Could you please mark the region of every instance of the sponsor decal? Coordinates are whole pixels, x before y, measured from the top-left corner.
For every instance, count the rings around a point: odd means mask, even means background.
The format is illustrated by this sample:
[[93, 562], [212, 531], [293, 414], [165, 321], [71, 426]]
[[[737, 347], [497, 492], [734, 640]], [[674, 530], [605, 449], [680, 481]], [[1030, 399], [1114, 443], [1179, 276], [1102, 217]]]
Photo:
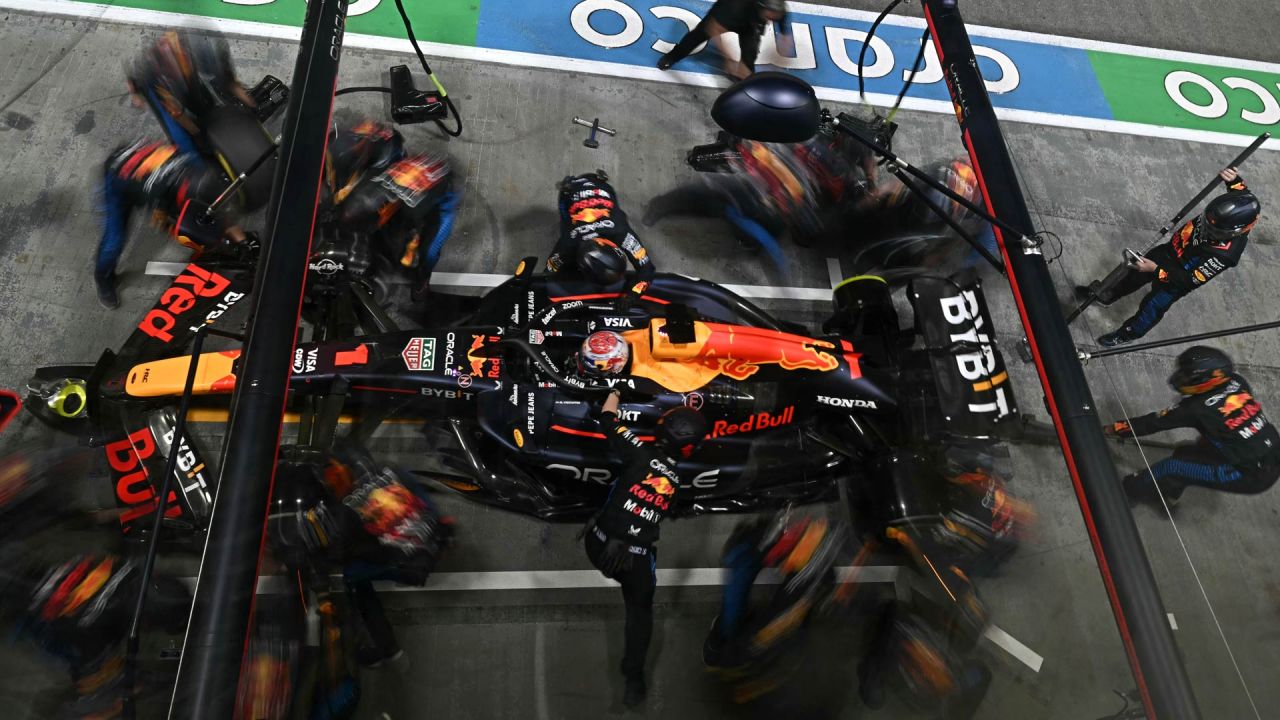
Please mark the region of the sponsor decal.
[[539, 330], [530, 329], [529, 332], [529, 342], [536, 345], [544, 342], [545, 338], [544, 333]]
[[446, 399], [470, 399], [475, 394], [469, 391], [427, 387], [423, 387], [420, 391], [422, 396]]
[[[178, 475], [178, 479], [184, 493], [189, 496], [196, 492], [202, 496], [206, 504], [211, 504], [211, 498], [207, 490], [207, 482], [203, 474], [204, 463], [200, 463], [184, 437], [177, 450], [176, 467], [175, 471]], [[163, 442], [171, 448], [173, 439], [176, 432], [176, 428], [164, 434]]]
[[665, 476], [657, 475], [658, 476], [651, 475], [644, 480], [641, 484], [653, 488], [654, 492], [660, 495], [668, 496], [674, 494], [674, 487], [670, 481]]
[[526, 402], [526, 429], [530, 435], [535, 434], [535, 392], [528, 392]]
[[[839, 368], [839, 359], [826, 349], [835, 348], [832, 343], [787, 333], [757, 329], [748, 329], [716, 323], [700, 323], [698, 327], [697, 350], [683, 362], [695, 364], [737, 380], [745, 380], [755, 374], [761, 366], [775, 364], [788, 371], [806, 370], [829, 371]], [[669, 342], [665, 324], [658, 329], [663, 342]]]
[[433, 187], [449, 174], [449, 164], [440, 157], [432, 155], [422, 155], [399, 161], [373, 181], [391, 192], [407, 206], [413, 208], [417, 206]]
[[[472, 335], [473, 340], [467, 352], [467, 359], [471, 370], [470, 374], [476, 377], [486, 377], [492, 379], [500, 378], [501, 362], [499, 358], [488, 358], [474, 355], [474, 351], [482, 348], [485, 342], [485, 337], [480, 335]], [[490, 336], [490, 341], [497, 342], [499, 338]]]
[[315, 371], [318, 363], [318, 348], [312, 348], [308, 349], [300, 348], [296, 348], [292, 365], [292, 370], [294, 374], [307, 374]]
[[605, 327], [612, 328], [635, 328], [634, 322], [631, 318], [623, 317], [605, 317], [603, 320]]
[[611, 210], [603, 208], [584, 208], [576, 212], [570, 213], [571, 220], [576, 223], [594, 223], [600, 220], [610, 217]]
[[961, 332], [950, 332], [951, 343], [964, 342], [980, 346], [977, 351], [953, 356], [960, 374], [964, 379], [973, 383], [973, 392], [978, 393], [988, 391], [993, 391], [993, 401], [986, 403], [968, 403], [968, 411], [976, 413], [995, 413], [1002, 417], [1010, 412], [1004, 385], [1008, 378], [1008, 373], [1002, 370], [997, 372], [997, 360], [994, 346], [984, 329], [985, 321], [979, 308], [975, 289], [965, 289], [960, 295], [940, 298], [939, 302], [946, 322], [953, 327], [969, 328]]
[[1224, 416], [1229, 415], [1243, 408], [1248, 404], [1253, 401], [1251, 394], [1246, 392], [1241, 392], [1228, 395], [1222, 402], [1222, 406], [1217, 409]]
[[1268, 424], [1264, 416], [1259, 415], [1247, 426], [1238, 430], [1238, 434], [1243, 438], [1248, 439], [1252, 437]]
[[453, 368], [455, 357], [456, 334], [450, 331], [446, 336], [445, 341], [445, 349], [443, 365], [446, 369]]
[[[137, 519], [154, 512], [158, 504], [155, 491], [149, 479], [144, 462], [156, 452], [154, 437], [149, 428], [143, 428], [120, 440], [107, 444], [105, 450], [109, 465], [116, 476], [115, 491], [118, 502], [126, 508], [119, 518], [121, 525], [128, 525]], [[178, 504], [176, 492], [170, 491], [165, 513], [165, 517], [179, 517], [182, 509]]]
[[700, 489], [707, 489], [714, 488], [718, 483], [720, 468], [713, 468], [713, 469], [705, 471], [693, 477], [689, 483], [689, 487]]
[[327, 277], [345, 269], [345, 264], [326, 258], [317, 262], [311, 263], [308, 266], [310, 270]]
[[648, 485], [648, 479], [642, 484], [634, 484], [629, 489], [630, 494], [639, 500], [658, 509], [665, 511], [669, 509], [670, 500], [665, 496], [674, 493], [665, 477], [660, 479], [667, 483], [666, 487], [670, 492], [664, 494], [656, 490], [652, 491], [645, 489], [644, 485]]
[[585, 482], [595, 482], [601, 484], [608, 484], [612, 479], [613, 473], [610, 469], [595, 467], [580, 467], [564, 464], [548, 464], [547, 469], [568, 473], [573, 479]]
[[[646, 521], [655, 524], [661, 521], [662, 517], [660, 514], [651, 508], [643, 506], [628, 498], [624, 502], [623, 506], [624, 510], [628, 511]], [[639, 529], [633, 527], [633, 535], [639, 533]]]
[[716, 420], [709, 437], [714, 439], [722, 436], [766, 430], [790, 424], [794, 418], [794, 406], [788, 406], [775, 415], [766, 411], [750, 416], [746, 421], [739, 423], [731, 423], [725, 420]]
[[818, 403], [841, 408], [852, 408], [877, 409], [877, 405], [874, 401], [855, 398], [843, 398], [818, 395], [817, 400]]
[[178, 317], [190, 311], [201, 297], [217, 297], [226, 293], [218, 307], [206, 316], [204, 323], [210, 322], [220, 316], [233, 304], [244, 297], [244, 293], [226, 292], [231, 282], [228, 278], [190, 263], [175, 279], [172, 284], [161, 296], [157, 307], [148, 312], [137, 327], [144, 333], [165, 343], [173, 339], [171, 332], [176, 325]]
[[417, 337], [409, 340], [401, 354], [407, 369], [413, 371], [434, 371], [435, 348], [436, 338]]

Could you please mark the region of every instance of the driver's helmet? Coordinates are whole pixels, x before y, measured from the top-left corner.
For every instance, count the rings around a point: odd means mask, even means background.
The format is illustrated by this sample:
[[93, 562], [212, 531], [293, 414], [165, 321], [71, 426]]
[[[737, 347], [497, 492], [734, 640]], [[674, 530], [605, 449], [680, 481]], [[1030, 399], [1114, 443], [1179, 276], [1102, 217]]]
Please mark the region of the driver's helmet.
[[63, 418], [72, 419], [83, 417], [87, 412], [87, 396], [86, 383], [83, 379], [67, 378], [51, 385], [41, 394], [48, 409], [56, 415]]
[[656, 438], [659, 449], [673, 458], [680, 459], [687, 459], [695, 452], [705, 437], [707, 430], [707, 422], [700, 412], [689, 407], [681, 406], [667, 411], [657, 421]]
[[1260, 202], [1251, 191], [1233, 191], [1219, 197], [1210, 202], [1204, 211], [1202, 226], [1207, 240], [1212, 243], [1222, 243], [1247, 232], [1256, 224], [1261, 208]]
[[366, 120], [352, 127], [331, 132], [325, 157], [325, 186], [332, 204], [340, 205], [363, 178], [374, 176], [405, 156], [403, 138], [398, 131], [386, 124], [371, 120]]
[[628, 343], [619, 333], [612, 331], [599, 331], [591, 334], [583, 341], [578, 359], [579, 369], [585, 372], [606, 375], [616, 375], [622, 373], [628, 363], [630, 352]]
[[581, 244], [577, 260], [579, 269], [588, 280], [600, 286], [612, 286], [623, 279], [627, 266], [626, 256], [616, 244], [604, 238], [596, 238]]

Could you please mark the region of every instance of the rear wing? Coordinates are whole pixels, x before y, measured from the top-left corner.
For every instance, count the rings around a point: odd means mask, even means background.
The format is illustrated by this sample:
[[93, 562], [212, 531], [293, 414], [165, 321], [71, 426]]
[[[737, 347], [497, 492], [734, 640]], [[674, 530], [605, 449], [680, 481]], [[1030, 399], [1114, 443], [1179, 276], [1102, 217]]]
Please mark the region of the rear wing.
[[992, 320], [983, 295], [980, 281], [973, 270], [967, 269], [948, 277], [926, 277], [913, 279], [906, 289], [915, 313], [916, 330], [925, 344], [912, 350], [917, 365], [924, 364], [932, 378], [934, 407], [924, 407], [928, 428], [966, 437], [979, 438], [1008, 435], [1017, 424], [1018, 408], [1010, 385], [1006, 364], [996, 344]]

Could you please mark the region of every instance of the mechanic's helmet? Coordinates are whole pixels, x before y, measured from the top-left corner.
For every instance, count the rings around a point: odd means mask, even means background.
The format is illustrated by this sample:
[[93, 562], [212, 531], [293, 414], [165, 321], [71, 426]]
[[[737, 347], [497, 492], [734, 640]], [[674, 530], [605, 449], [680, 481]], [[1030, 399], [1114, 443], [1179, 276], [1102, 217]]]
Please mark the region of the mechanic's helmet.
[[603, 286], [612, 286], [623, 279], [627, 266], [626, 255], [615, 244], [602, 238], [598, 238], [591, 242], [585, 242], [580, 246], [578, 256], [578, 267], [585, 277], [594, 283]]
[[327, 505], [325, 489], [319, 477], [321, 470], [312, 462], [283, 461], [278, 465], [270, 513], [268, 517], [267, 538], [273, 552], [280, 561], [293, 568], [303, 566], [308, 559], [323, 554], [340, 539], [340, 519], [336, 511]]
[[[931, 168], [929, 174], [950, 191], [976, 204], [981, 200], [976, 174], [968, 158], [957, 158], [938, 167]], [[940, 191], [931, 187], [925, 186], [921, 188], [932, 203], [946, 211], [953, 221], [961, 222], [970, 214], [969, 210]], [[924, 201], [917, 201], [913, 209], [918, 220], [928, 223], [943, 222]]]
[[1204, 211], [1202, 224], [1208, 240], [1212, 242], [1221, 242], [1249, 231], [1257, 221], [1261, 208], [1260, 202], [1251, 191], [1234, 191], [1223, 195], [1210, 202]]
[[43, 397], [49, 410], [61, 418], [74, 419], [82, 417], [87, 413], [87, 397], [86, 382], [80, 379], [66, 378], [53, 384], [44, 392]]
[[398, 131], [386, 124], [367, 119], [351, 128], [331, 131], [325, 158], [326, 187], [334, 204], [340, 204], [357, 184], [366, 176], [371, 176], [385, 169], [405, 155], [402, 137]]
[[1176, 361], [1176, 368], [1169, 378], [1169, 384], [1180, 393], [1188, 395], [1200, 394], [1225, 382], [1234, 369], [1231, 359], [1224, 353], [1214, 348], [1206, 346], [1194, 346], [1180, 353]]
[[630, 351], [628, 343], [619, 333], [611, 331], [597, 331], [588, 336], [583, 342], [578, 360], [580, 369], [584, 371], [604, 375], [617, 375], [623, 371], [629, 360]]
[[683, 459], [689, 458], [702, 442], [707, 432], [707, 422], [700, 412], [684, 405], [667, 411], [658, 420], [656, 431], [656, 440], [659, 450], [674, 458]]

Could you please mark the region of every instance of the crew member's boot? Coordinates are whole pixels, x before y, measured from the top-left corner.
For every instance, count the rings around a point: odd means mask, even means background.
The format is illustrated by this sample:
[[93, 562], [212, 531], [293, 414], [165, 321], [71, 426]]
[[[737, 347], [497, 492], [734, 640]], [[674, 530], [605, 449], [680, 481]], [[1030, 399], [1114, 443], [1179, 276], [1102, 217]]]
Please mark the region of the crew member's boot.
[[634, 707], [643, 702], [647, 693], [647, 687], [643, 673], [625, 676], [625, 685], [623, 699], [624, 706], [629, 707]]
[[116, 276], [113, 274], [107, 278], [97, 280], [97, 295], [100, 303], [103, 307], [113, 310], [119, 307], [119, 301], [115, 286], [115, 282]]
[[1096, 340], [1101, 346], [1109, 348], [1128, 343], [1140, 337], [1127, 326], [1123, 326], [1116, 331], [1099, 336]]

